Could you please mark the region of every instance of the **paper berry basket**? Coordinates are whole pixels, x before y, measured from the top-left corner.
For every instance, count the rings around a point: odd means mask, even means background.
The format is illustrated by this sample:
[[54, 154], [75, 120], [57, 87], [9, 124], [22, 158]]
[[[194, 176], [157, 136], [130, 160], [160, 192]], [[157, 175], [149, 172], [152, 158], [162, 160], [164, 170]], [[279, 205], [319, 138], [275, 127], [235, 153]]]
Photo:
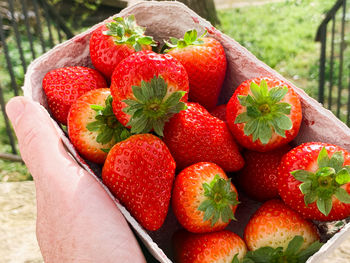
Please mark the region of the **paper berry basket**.
[[[308, 96], [304, 91], [296, 87], [282, 76], [258, 59], [238, 43], [215, 28], [208, 22], [179, 2], [155, 2], [141, 2], [127, 8], [118, 14], [120, 16], [135, 15], [139, 25], [147, 27], [147, 34], [152, 36], [159, 41], [167, 39], [171, 36], [182, 37], [187, 30], [195, 29], [201, 33], [207, 30], [210, 36], [216, 38], [224, 46], [228, 62], [226, 76], [220, 99], [220, 104], [228, 101], [237, 86], [245, 80], [267, 75], [273, 75], [289, 83], [301, 99], [303, 112], [303, 120], [299, 134], [293, 142], [295, 146], [305, 142], [318, 141], [336, 144], [350, 151], [350, 129], [316, 101]], [[47, 108], [47, 104], [42, 87], [42, 81], [45, 74], [52, 69], [68, 66], [87, 66], [92, 67], [89, 54], [89, 41], [91, 34], [100, 24], [57, 46], [34, 61], [29, 67], [25, 77], [24, 90], [24, 95], [41, 104]], [[172, 262], [173, 256], [171, 252], [171, 235], [180, 227], [170, 209], [165, 223], [158, 231], [150, 232], [143, 229], [124, 207], [119, 203], [102, 183], [98, 169], [92, 169], [77, 153], [65, 134], [57, 125], [61, 138], [76, 161], [86, 169], [104, 188], [113, 199], [120, 210], [154, 257], [163, 263]], [[323, 223], [318, 225], [323, 229], [321, 233], [321, 239], [328, 242], [320, 250], [309, 259], [306, 263], [314, 263], [319, 262], [343, 241], [350, 237], [350, 224], [344, 219], [344, 227], [334, 235], [332, 231], [333, 223]], [[228, 228], [241, 236], [251, 214], [257, 209], [260, 204], [240, 195], [241, 202], [236, 213], [237, 221], [231, 223]]]

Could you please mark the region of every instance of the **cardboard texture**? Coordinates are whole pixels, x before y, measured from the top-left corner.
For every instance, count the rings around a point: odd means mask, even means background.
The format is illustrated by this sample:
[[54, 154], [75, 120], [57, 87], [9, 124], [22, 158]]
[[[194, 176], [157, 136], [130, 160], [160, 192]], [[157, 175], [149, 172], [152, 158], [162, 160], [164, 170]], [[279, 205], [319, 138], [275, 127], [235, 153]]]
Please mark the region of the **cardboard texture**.
[[[247, 50], [235, 41], [214, 28], [211, 24], [182, 4], [177, 2], [160, 2], [149, 1], [138, 3], [123, 10], [118, 16], [135, 15], [139, 25], [147, 27], [146, 33], [161, 42], [172, 36], [181, 38], [188, 29], [197, 29], [201, 35], [206, 29], [209, 35], [219, 40], [225, 49], [228, 64], [226, 77], [220, 98], [219, 104], [226, 103], [230, 98], [237, 86], [245, 80], [266, 75], [273, 75], [289, 83], [300, 97], [303, 109], [303, 120], [299, 134], [293, 142], [296, 146], [304, 142], [319, 141], [333, 143], [350, 151], [350, 129], [316, 101], [308, 96], [304, 91], [296, 87], [282, 76], [259, 60]], [[89, 54], [89, 41], [92, 31], [100, 25], [99, 23], [87, 31], [57, 46], [37, 59], [30, 65], [26, 74], [24, 86], [24, 95], [48, 108], [42, 86], [42, 79], [47, 72], [53, 69], [68, 66], [85, 66], [92, 67]], [[71, 154], [104, 188], [112, 198], [127, 220], [156, 259], [163, 263], [172, 262], [173, 256], [171, 250], [171, 238], [174, 232], [180, 227], [170, 209], [166, 221], [160, 230], [153, 232], [145, 231], [119, 202], [112, 195], [102, 183], [99, 177], [100, 170], [96, 169], [92, 170], [78, 154], [62, 130], [58, 126], [62, 140]], [[231, 223], [228, 228], [241, 236], [251, 214], [261, 205], [239, 194], [241, 203], [238, 207], [236, 214], [238, 221]], [[350, 236], [350, 222], [337, 233], [331, 237], [318, 253], [309, 259], [306, 263], [316, 263], [330, 254], [333, 249]], [[325, 234], [321, 234], [324, 241], [330, 237]]]

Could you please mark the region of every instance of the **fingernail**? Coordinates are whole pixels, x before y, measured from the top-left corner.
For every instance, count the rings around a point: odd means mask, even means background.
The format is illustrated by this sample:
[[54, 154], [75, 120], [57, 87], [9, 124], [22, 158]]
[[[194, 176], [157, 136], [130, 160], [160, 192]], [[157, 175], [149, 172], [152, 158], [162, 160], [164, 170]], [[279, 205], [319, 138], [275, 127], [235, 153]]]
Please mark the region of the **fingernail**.
[[18, 117], [23, 113], [25, 106], [26, 102], [24, 97], [14, 97], [7, 103], [6, 107], [6, 111], [7, 115], [14, 126], [16, 126]]

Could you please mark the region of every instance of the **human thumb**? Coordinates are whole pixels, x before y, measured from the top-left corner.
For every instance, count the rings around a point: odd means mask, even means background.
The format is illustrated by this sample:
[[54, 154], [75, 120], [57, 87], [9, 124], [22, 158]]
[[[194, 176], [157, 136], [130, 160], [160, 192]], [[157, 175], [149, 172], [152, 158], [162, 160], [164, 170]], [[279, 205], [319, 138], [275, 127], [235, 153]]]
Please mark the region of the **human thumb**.
[[15, 97], [10, 100], [6, 106], [6, 111], [15, 131], [17, 137], [22, 158], [34, 177], [41, 170], [46, 167], [51, 167], [51, 169], [61, 162], [67, 162], [67, 154], [62, 144], [56, 128], [47, 111], [38, 103], [24, 97]]

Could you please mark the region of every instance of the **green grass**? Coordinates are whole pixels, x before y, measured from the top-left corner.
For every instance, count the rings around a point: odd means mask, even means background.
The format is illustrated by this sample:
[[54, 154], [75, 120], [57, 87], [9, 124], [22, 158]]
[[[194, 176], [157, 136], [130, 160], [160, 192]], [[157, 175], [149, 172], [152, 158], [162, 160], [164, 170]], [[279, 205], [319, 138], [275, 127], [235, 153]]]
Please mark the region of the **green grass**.
[[310, 96], [317, 97], [319, 50], [319, 44], [314, 41], [317, 29], [323, 18], [324, 13], [330, 9], [335, 2], [334, 0], [304, 0], [302, 1], [288, 1], [263, 5], [224, 10], [219, 11], [219, 17], [222, 23], [220, 29], [244, 46], [258, 58], [270, 66], [295, 83], [298, 87], [303, 88]]
[[21, 163], [2, 160], [0, 158], [0, 182], [12, 182], [23, 181], [32, 180], [32, 178], [25, 165]]
[[[26, 167], [23, 163], [19, 162], [14, 162], [0, 159], [0, 182], [11, 182], [28, 180], [32, 180], [32, 178]], [[4, 127], [5, 125], [3, 120], [1, 120], [0, 123], [0, 132], [1, 136], [0, 147], [0, 152], [3, 153], [11, 153], [11, 147], [8, 141], [6, 132]]]

